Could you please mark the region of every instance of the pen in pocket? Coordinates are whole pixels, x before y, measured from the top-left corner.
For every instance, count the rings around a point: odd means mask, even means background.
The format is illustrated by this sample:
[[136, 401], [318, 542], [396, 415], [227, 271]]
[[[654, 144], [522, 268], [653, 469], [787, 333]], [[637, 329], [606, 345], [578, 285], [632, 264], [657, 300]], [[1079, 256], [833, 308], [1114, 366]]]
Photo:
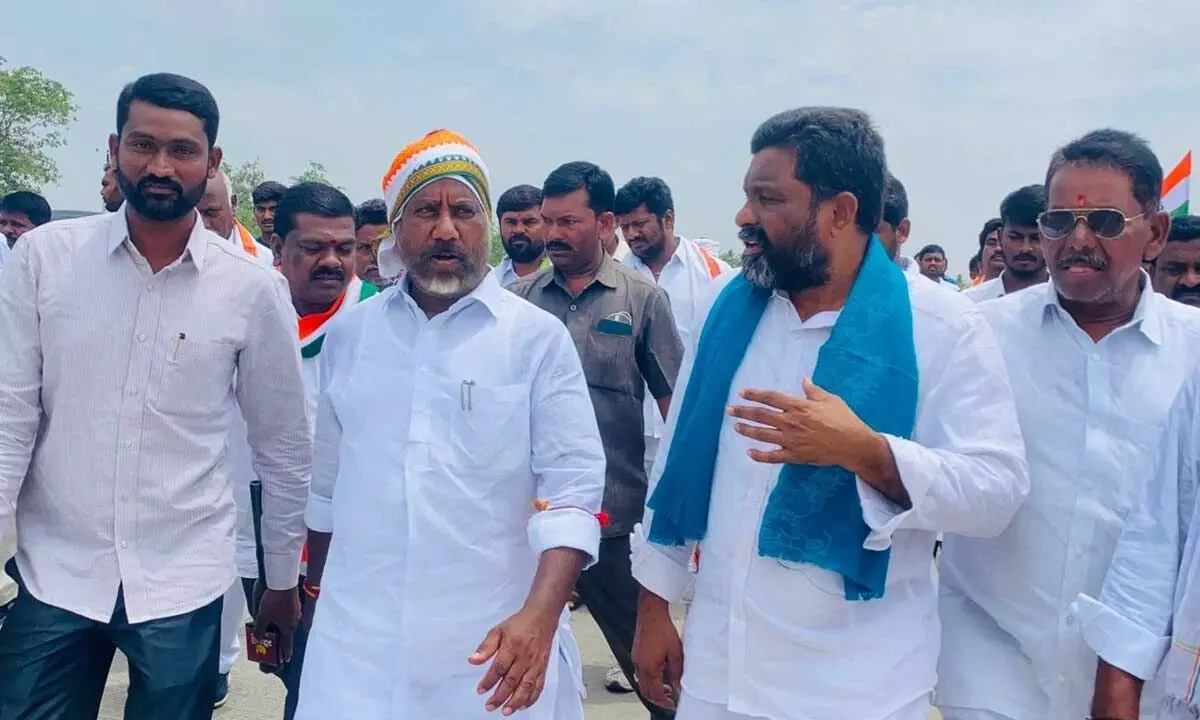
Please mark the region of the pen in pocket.
[[186, 333], [180, 332], [177, 337], [175, 342], [172, 360], [175, 361], [178, 359], [179, 350], [182, 343], [186, 338]]

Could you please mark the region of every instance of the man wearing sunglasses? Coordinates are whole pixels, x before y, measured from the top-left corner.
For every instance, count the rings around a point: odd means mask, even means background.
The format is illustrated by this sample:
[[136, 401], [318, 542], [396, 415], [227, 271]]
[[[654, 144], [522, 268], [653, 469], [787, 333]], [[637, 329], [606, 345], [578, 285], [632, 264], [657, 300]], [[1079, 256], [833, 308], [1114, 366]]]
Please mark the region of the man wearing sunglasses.
[[940, 609], [943, 626], [937, 695], [945, 720], [1032, 720], [1087, 717], [1098, 658], [1083, 642], [1080, 630], [1103, 619], [1072, 615], [1070, 605], [1081, 592], [1097, 598], [1125, 519], [1139, 497], [1174, 398], [1197, 364], [1200, 312], [1156, 294], [1140, 263], [1162, 251], [1170, 222], [1159, 209], [1163, 171], [1146, 142], [1127, 133], [1101, 129], [1066, 145], [1052, 158], [1046, 178], [1046, 209], [1038, 219], [1042, 247], [1052, 281], [978, 306], [998, 335], [1013, 386], [1033, 491], [1004, 533], [990, 540], [946, 535], [942, 558]]
[[[1000, 223], [993, 254], [999, 259], [1004, 268], [1000, 275], [964, 292], [965, 296], [977, 303], [1011, 294], [1029, 287], [1046, 282], [1048, 275], [1046, 264], [1041, 247], [1040, 233], [1037, 223], [1038, 217], [1046, 208], [1045, 188], [1040, 185], [1029, 185], [1014, 191], [1005, 198], [1000, 207]], [[989, 239], [984, 238], [984, 251], [986, 252]]]

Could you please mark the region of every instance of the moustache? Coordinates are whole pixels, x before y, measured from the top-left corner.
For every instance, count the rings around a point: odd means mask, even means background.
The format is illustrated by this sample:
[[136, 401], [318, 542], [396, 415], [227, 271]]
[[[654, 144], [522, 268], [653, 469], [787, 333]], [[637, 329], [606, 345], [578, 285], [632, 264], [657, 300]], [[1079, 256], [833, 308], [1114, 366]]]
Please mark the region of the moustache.
[[546, 249], [549, 251], [572, 251], [573, 249], [571, 245], [563, 241], [555, 241], [554, 240], [546, 242]]
[[1108, 263], [1093, 251], [1083, 251], [1069, 252], [1060, 258], [1057, 265], [1060, 269], [1067, 269], [1073, 266], [1082, 265], [1099, 271], [1107, 269]]
[[1030, 253], [1020, 253], [1014, 256], [1014, 261], [1031, 262], [1037, 262], [1038, 259], [1037, 256]]
[[1200, 297], [1200, 286], [1193, 286], [1177, 285], [1172, 289], [1171, 296], [1172, 299], [1179, 299], [1185, 297]]
[[738, 233], [738, 237], [743, 243], [752, 244], [757, 244], [763, 246], [768, 246], [770, 242], [764, 230], [761, 225], [751, 225], [742, 227]]
[[466, 254], [456, 243], [443, 241], [437, 242], [422, 252], [421, 257], [422, 261], [428, 261], [438, 256], [451, 256], [463, 262], [469, 260]]
[[339, 268], [318, 268], [310, 274], [310, 281], [319, 281], [328, 279], [341, 281], [345, 281], [345, 273], [343, 269]]
[[523, 243], [527, 244], [531, 244], [531, 239], [526, 235], [522, 233], [516, 233], [509, 237], [507, 242], [510, 244]]
[[162, 178], [157, 176], [149, 175], [140, 179], [136, 186], [140, 194], [144, 194], [150, 188], [161, 188], [170, 190], [179, 195], [183, 195], [183, 187], [177, 182], [168, 178]]

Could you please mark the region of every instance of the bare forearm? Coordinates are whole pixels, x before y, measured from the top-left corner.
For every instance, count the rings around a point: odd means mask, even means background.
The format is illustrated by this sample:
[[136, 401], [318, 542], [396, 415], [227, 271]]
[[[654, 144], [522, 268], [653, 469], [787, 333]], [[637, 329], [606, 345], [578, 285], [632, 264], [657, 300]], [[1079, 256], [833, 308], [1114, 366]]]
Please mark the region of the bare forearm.
[[585, 554], [577, 550], [569, 548], [552, 548], [542, 553], [531, 589], [525, 603], [525, 608], [550, 613], [560, 613], [569, 601], [571, 592], [581, 572], [585, 562]]
[[306, 571], [306, 580], [309, 584], [320, 586], [331, 540], [332, 533], [320, 532], [309, 529], [307, 535], [308, 561]]
[[1092, 717], [1110, 720], [1137, 720], [1139, 716], [1139, 708], [1143, 684], [1142, 680], [1101, 660], [1097, 672], [1092, 708]]
[[903, 509], [908, 511], [912, 506], [912, 501], [903, 483], [889, 444], [883, 435], [872, 432], [849, 443], [847, 448], [849, 459], [844, 466], [866, 483]]

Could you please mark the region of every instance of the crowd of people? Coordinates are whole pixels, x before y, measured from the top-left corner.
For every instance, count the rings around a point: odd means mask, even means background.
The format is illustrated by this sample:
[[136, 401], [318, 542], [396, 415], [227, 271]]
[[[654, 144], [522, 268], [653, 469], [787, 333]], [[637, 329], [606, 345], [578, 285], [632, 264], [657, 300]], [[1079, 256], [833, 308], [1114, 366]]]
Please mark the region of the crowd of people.
[[[1200, 219], [1161, 211], [1163, 169], [1145, 141], [1127, 131], [1095, 130], [1054, 151], [1042, 182], [1014, 189], [980, 230], [970, 289], [948, 280], [942, 245], [904, 254], [914, 232], [903, 184], [888, 172], [884, 143], [867, 114], [848, 108], [797, 108], [766, 119], [753, 135], [737, 224], [744, 262], [733, 270], [700, 242], [677, 235], [671, 188], [659, 177], [635, 177], [619, 188], [598, 164], [576, 161], [495, 196], [482, 153], [460, 134], [440, 129], [408, 144], [383, 168], [382, 197], [358, 203], [325, 183], [263, 183], [241, 199], [221, 169], [217, 100], [196, 80], [154, 73], [121, 91], [101, 194], [107, 212], [53, 223], [44, 197], [15, 191], [0, 205], [0, 515], [9, 587], [0, 588], [0, 718], [95, 718], [115, 651], [130, 662], [126, 718], [208, 718], [225, 700], [240, 644], [287, 687], [284, 718], [584, 718], [581, 663], [568, 608], [584, 603], [613, 653], [612, 689], [636, 692], [650, 717], [686, 720], [924, 720], [935, 706], [945, 720], [1198, 718], [1200, 561], [1191, 529], [1200, 523], [1200, 309]], [[506, 257], [494, 268], [487, 264], [492, 225], [498, 226]], [[257, 233], [237, 221], [238, 202], [252, 202]], [[681, 637], [671, 606], [685, 610]]]

